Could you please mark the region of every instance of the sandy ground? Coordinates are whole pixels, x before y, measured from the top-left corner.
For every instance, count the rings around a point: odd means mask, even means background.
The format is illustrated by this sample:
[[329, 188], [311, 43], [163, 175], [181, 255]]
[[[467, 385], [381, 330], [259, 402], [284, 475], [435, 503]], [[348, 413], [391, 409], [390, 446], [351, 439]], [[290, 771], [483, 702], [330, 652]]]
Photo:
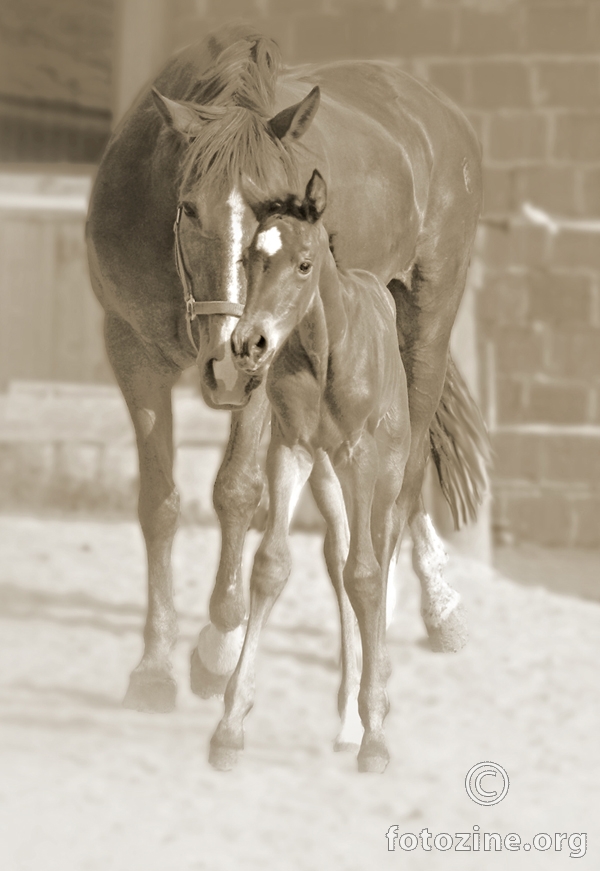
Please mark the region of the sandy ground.
[[[465, 598], [470, 617], [471, 643], [458, 656], [431, 654], [418, 613], [418, 591], [405, 552], [398, 571], [399, 605], [388, 639], [394, 669], [389, 685], [391, 710], [386, 724], [392, 760], [384, 776], [357, 774], [353, 757], [332, 752], [336, 715], [338, 627], [333, 595], [325, 576], [318, 536], [293, 535], [294, 572], [263, 636], [255, 707], [247, 720], [245, 756], [235, 772], [214, 772], [207, 764], [207, 744], [220, 715], [220, 701], [201, 702], [189, 692], [188, 655], [204, 617], [218, 552], [218, 532], [189, 526], [178, 533], [174, 558], [181, 632], [175, 658], [180, 687], [177, 711], [169, 715], [140, 714], [120, 708], [129, 671], [139, 661], [144, 602], [144, 558], [140, 533], [134, 523], [109, 523], [0, 516], [0, 708], [0, 868], [4, 871], [189, 871], [193, 869], [327, 869], [562, 868], [573, 864], [566, 842], [561, 852], [522, 852], [388, 851], [385, 833], [395, 823], [402, 832], [469, 832], [477, 824], [482, 832], [517, 833], [529, 843], [535, 833], [588, 833], [585, 867], [600, 869], [600, 709], [597, 690], [597, 664], [600, 659], [600, 605], [517, 585], [493, 571], [454, 556], [447, 574]], [[486, 759], [502, 764], [511, 777], [508, 796], [495, 807], [482, 807], [469, 800], [463, 783], [469, 767]], [[258, 536], [248, 540], [248, 567]]]

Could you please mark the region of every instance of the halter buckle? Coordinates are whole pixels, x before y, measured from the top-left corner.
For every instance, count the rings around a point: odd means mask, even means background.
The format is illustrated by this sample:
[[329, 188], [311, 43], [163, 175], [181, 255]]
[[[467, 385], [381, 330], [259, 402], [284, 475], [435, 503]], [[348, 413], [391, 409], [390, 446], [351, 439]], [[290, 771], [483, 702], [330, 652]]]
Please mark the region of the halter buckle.
[[195, 310], [195, 301], [193, 297], [188, 297], [186, 300], [186, 311], [188, 320], [190, 321], [194, 320], [197, 314]]

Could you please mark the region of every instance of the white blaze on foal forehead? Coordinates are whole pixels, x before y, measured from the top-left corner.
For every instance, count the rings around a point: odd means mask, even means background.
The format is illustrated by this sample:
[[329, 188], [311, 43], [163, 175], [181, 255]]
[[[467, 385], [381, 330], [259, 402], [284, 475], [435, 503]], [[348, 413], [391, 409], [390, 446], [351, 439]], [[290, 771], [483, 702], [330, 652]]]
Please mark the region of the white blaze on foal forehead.
[[229, 226], [227, 260], [228, 267], [227, 286], [227, 299], [232, 302], [241, 302], [241, 289], [239, 277], [239, 263], [242, 257], [243, 243], [243, 221], [245, 205], [238, 188], [233, 187], [227, 201], [230, 211], [230, 222]]
[[282, 245], [282, 241], [280, 232], [278, 228], [273, 226], [269, 229], [260, 233], [257, 238], [256, 248], [259, 250], [270, 256], [271, 256], [281, 249]]

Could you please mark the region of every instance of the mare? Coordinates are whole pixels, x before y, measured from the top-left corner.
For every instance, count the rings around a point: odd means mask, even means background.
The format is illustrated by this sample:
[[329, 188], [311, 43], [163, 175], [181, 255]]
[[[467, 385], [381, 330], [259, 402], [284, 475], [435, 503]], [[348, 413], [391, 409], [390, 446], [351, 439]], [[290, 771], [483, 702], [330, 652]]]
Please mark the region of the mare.
[[[399, 536], [399, 500], [411, 436], [405, 373], [398, 346], [394, 303], [385, 285], [371, 273], [360, 269], [338, 272], [322, 220], [327, 200], [326, 183], [315, 169], [302, 200], [291, 194], [273, 205], [262, 193], [242, 191], [260, 223], [245, 258], [248, 278], [245, 310], [231, 337], [235, 366], [257, 380], [266, 378], [266, 391], [272, 407], [271, 440], [266, 458], [270, 501], [266, 530], [256, 554], [250, 582], [250, 606], [247, 631], [241, 655], [226, 690], [224, 715], [211, 741], [210, 762], [220, 769], [231, 768], [243, 746], [243, 721], [253, 702], [255, 658], [260, 631], [289, 576], [291, 560], [287, 534], [295, 492], [308, 480], [326, 522], [325, 557], [340, 609], [342, 641], [342, 681], [338, 698], [343, 730], [337, 744], [351, 743], [344, 734], [357, 701], [364, 732], [357, 760], [361, 771], [384, 771], [389, 758], [382, 727], [388, 706], [385, 688], [390, 669], [385, 643], [386, 592], [389, 567]], [[354, 623], [348, 599], [358, 619], [363, 653], [360, 692], [354, 648]]]
[[130, 412], [136, 434], [140, 469], [139, 514], [148, 560], [148, 604], [142, 660], [132, 672], [124, 704], [142, 710], [171, 711], [177, 694], [170, 658], [178, 631], [172, 591], [171, 550], [179, 513], [179, 499], [174, 482], [171, 391], [182, 370], [196, 364], [205, 402], [232, 412], [230, 439], [214, 485], [213, 501], [222, 531], [221, 555], [206, 625], [192, 654], [192, 689], [203, 697], [223, 693], [243, 643], [246, 607], [240, 566], [244, 538], [261, 498], [264, 476], [259, 460], [259, 445], [269, 406], [264, 386], [256, 387], [255, 375], [234, 366], [230, 339], [245, 304], [246, 286], [242, 255], [255, 235], [257, 218], [239, 191], [242, 174], [263, 188], [271, 201], [292, 190], [318, 165], [328, 185], [329, 203], [323, 222], [340, 267], [368, 269], [386, 284], [395, 302], [397, 339], [406, 373], [412, 439], [397, 509], [400, 530], [409, 524], [414, 544], [412, 560], [423, 587], [422, 609], [433, 647], [452, 650], [463, 642], [463, 622], [456, 598], [441, 608], [445, 553], [419, 502], [425, 464], [431, 453], [457, 524], [475, 516], [485, 488], [486, 435], [477, 409], [449, 356], [449, 336], [463, 290], [481, 202], [481, 154], [475, 134], [459, 109], [440, 93], [385, 62], [340, 62], [282, 70], [277, 45], [245, 25], [228, 25], [173, 57], [117, 126], [98, 170], [86, 225], [92, 287], [105, 310], [105, 339], [108, 356]]

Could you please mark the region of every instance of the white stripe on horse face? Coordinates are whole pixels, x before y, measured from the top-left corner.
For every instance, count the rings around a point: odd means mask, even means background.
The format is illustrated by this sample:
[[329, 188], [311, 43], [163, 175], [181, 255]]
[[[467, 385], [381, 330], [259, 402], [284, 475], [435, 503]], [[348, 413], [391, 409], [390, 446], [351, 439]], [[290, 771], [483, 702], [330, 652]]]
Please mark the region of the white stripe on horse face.
[[243, 237], [243, 220], [245, 203], [236, 185], [231, 191], [227, 201], [230, 208], [230, 221], [228, 239], [227, 261], [228, 265], [227, 288], [227, 301], [241, 303], [242, 290], [239, 277], [240, 268], [239, 263], [242, 257]]
[[269, 256], [271, 256], [281, 249], [282, 245], [281, 233], [277, 227], [271, 227], [270, 229], [262, 232], [258, 235], [256, 246], [258, 250], [260, 250]]

